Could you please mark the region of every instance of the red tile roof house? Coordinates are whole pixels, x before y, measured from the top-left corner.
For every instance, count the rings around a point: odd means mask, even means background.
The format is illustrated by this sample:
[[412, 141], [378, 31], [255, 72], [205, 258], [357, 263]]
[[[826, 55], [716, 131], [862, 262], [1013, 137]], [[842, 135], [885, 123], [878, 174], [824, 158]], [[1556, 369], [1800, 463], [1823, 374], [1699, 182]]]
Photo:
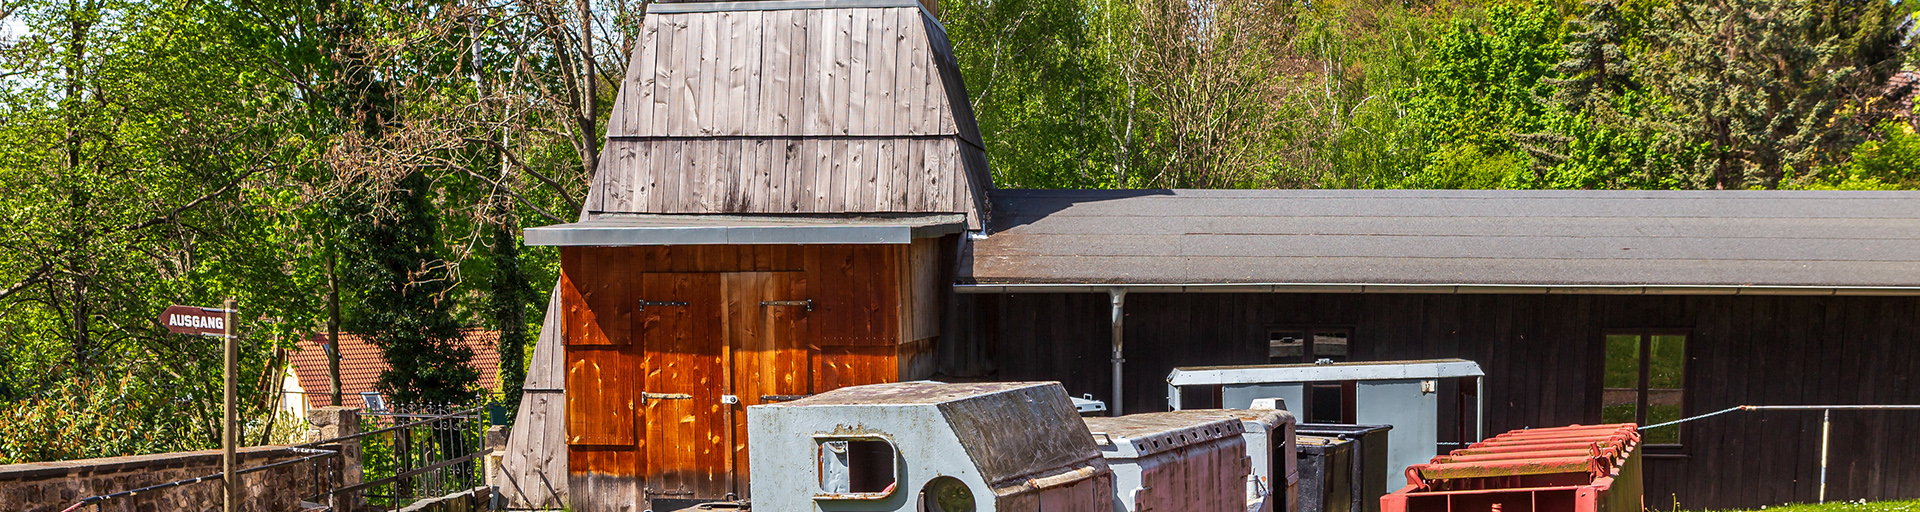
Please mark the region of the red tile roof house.
[[[333, 405], [329, 393], [328, 361], [324, 347], [328, 338], [325, 333], [317, 333], [298, 343], [298, 350], [289, 354], [290, 363], [283, 378], [281, 408], [288, 414], [304, 419], [308, 409]], [[379, 376], [388, 366], [378, 347], [358, 334], [341, 333], [340, 370], [343, 405], [366, 409], [360, 393], [375, 392]], [[499, 392], [497, 344], [500, 332], [481, 329], [465, 329], [462, 342], [473, 350], [472, 364], [480, 372], [479, 385], [488, 392]]]

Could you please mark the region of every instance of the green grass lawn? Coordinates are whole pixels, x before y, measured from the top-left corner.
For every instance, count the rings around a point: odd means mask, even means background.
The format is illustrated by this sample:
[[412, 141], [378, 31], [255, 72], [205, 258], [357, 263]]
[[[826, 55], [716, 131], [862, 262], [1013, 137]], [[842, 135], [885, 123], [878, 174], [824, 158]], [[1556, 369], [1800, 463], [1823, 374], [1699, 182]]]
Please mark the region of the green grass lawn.
[[[1853, 502], [1832, 502], [1825, 504], [1799, 504], [1765, 507], [1765, 512], [1920, 512], [1920, 500], [1907, 500], [1909, 501]], [[1746, 511], [1714, 511], [1718, 512], [1748, 512]]]

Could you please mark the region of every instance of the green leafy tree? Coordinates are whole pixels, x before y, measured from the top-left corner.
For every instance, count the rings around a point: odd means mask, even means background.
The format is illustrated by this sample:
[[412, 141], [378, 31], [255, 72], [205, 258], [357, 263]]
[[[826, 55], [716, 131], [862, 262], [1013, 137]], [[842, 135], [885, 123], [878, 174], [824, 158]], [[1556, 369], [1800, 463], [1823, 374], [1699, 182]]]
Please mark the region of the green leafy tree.
[[1920, 137], [1910, 124], [1897, 120], [1881, 122], [1875, 138], [1855, 146], [1844, 163], [1831, 166], [1816, 176], [1793, 184], [1794, 188], [1859, 190], [1905, 190], [1920, 189]]
[[1486, 9], [1483, 20], [1455, 19], [1446, 32], [1432, 42], [1431, 64], [1422, 70], [1422, 82], [1407, 92], [1411, 116], [1432, 149], [1422, 169], [1401, 186], [1430, 187], [1515, 188], [1535, 185], [1535, 177], [1526, 171], [1522, 149], [1515, 141], [1517, 135], [1541, 132], [1549, 107], [1545, 100], [1553, 95], [1552, 85], [1547, 81], [1554, 66], [1567, 57], [1560, 45], [1560, 15], [1544, 1], [1520, 6], [1495, 5]]
[[[31, 2], [12, 12], [29, 30], [0, 45], [0, 188], [7, 191], [0, 213], [9, 229], [0, 234], [0, 350], [8, 362], [8, 400], [0, 405], [1, 422], [40, 426], [10, 432], [17, 446], [50, 447], [33, 458], [121, 454], [158, 449], [199, 449], [217, 445], [220, 414], [220, 342], [170, 334], [153, 319], [169, 304], [213, 305], [233, 296], [240, 306], [242, 414], [259, 419], [274, 397], [261, 386], [277, 372], [275, 356], [312, 324], [311, 267], [299, 242], [284, 236], [299, 220], [285, 213], [291, 204], [277, 173], [311, 147], [295, 129], [300, 113], [288, 108], [290, 93], [269, 76], [251, 68], [261, 56], [213, 20], [218, 9], [197, 2]], [[112, 417], [119, 434], [90, 437], [89, 415]], [[250, 421], [252, 431], [266, 423]]]
[[1102, 53], [1088, 17], [1110, 16], [1115, 13], [1097, 9], [1098, 4], [1081, 0], [965, 0], [944, 3], [942, 17], [967, 84], [998, 183], [1011, 187], [1066, 188], [1097, 186], [1111, 183], [1114, 175], [1126, 172], [1114, 168], [1115, 158], [1125, 159], [1124, 134], [1117, 138], [1105, 136], [1100, 128], [1112, 111], [1113, 75]]

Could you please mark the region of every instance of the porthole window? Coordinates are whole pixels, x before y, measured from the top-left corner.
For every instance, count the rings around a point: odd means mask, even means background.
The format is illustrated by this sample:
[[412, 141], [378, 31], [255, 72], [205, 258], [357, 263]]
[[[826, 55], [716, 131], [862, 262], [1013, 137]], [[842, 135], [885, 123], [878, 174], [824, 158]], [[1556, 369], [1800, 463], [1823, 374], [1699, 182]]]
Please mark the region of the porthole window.
[[944, 476], [933, 479], [921, 491], [922, 509], [929, 512], [974, 512], [976, 508], [974, 496], [971, 489], [965, 484], [956, 478], [948, 476]]

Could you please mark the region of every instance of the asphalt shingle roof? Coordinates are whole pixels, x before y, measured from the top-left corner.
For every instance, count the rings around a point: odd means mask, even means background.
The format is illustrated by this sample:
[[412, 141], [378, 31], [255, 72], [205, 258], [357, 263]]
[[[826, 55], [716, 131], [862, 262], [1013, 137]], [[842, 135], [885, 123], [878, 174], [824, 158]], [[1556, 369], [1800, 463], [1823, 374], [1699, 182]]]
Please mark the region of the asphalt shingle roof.
[[1920, 192], [1787, 191], [1104, 190], [994, 190], [990, 236], [970, 243], [959, 274], [961, 284], [1382, 284], [1386, 285], [1920, 287]]

